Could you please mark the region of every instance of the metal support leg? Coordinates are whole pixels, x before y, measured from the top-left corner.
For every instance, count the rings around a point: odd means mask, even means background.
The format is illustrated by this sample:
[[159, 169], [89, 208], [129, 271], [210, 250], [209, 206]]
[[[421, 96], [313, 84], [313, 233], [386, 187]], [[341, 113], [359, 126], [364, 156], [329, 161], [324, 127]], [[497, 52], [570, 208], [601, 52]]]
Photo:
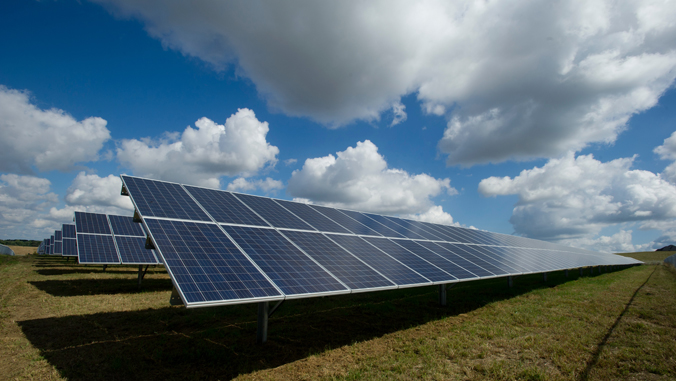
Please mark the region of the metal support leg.
[[443, 285], [439, 285], [439, 302], [441, 306], [446, 306], [447, 304], [447, 295], [446, 284], [441, 284]]
[[565, 271], [565, 276], [567, 279], [569, 275], [569, 271], [567, 268]]
[[143, 266], [141, 265], [139, 265], [138, 274], [138, 287], [140, 290], [142, 281], [146, 273], [149, 266], [146, 266], [145, 271], [143, 270]]
[[103, 267], [103, 272], [105, 272], [105, 271], [107, 267], [108, 266], [104, 264]]
[[258, 314], [257, 337], [257, 344], [264, 344], [267, 340], [268, 321], [269, 313], [269, 302], [259, 302], [258, 305]]
[[583, 269], [581, 266], [579, 269], [579, 274], [581, 278], [583, 275]]
[[543, 275], [543, 281], [546, 282], [547, 282], [547, 272], [544, 272]]
[[508, 285], [510, 288], [513, 287], [513, 276], [508, 276]]

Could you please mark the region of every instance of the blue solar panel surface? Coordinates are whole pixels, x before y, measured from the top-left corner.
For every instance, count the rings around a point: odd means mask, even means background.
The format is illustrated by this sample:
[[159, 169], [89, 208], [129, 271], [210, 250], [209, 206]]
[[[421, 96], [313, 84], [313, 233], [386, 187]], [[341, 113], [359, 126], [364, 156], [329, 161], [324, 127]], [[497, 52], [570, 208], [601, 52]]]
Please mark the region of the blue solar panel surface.
[[[385, 218], [399, 225], [420, 236], [424, 239], [433, 240], [443, 240], [443, 237], [439, 235], [434, 233], [428, 229], [420, 222], [407, 220], [395, 217], [383, 216]], [[411, 236], [407, 238], [412, 238]]]
[[368, 213], [361, 213], [364, 215], [373, 220], [374, 220], [390, 229], [395, 231], [404, 237], [414, 239], [427, 239], [429, 238], [420, 235], [396, 223], [384, 216], [377, 215]]
[[100, 214], [80, 212], [75, 212], [75, 221], [77, 233], [109, 234], [111, 234], [110, 226], [109, 225], [108, 220], [105, 214]]
[[316, 230], [310, 226], [272, 200], [272, 199], [241, 194], [237, 194], [236, 197], [248, 206], [269, 223], [273, 226], [285, 228], [307, 230]]
[[76, 228], [74, 224], [63, 224], [62, 227], [62, 237], [65, 238], [71, 238], [75, 239], [76, 237]]
[[209, 214], [216, 222], [225, 223], [260, 226], [270, 226], [265, 222], [232, 194], [228, 192], [189, 186], [185, 186], [188, 191]]
[[344, 210], [339, 210], [345, 214], [349, 217], [368, 227], [373, 230], [386, 237], [404, 238], [404, 236], [393, 230], [372, 219], [361, 213], [352, 211]]
[[439, 255], [451, 262], [480, 277], [491, 277], [496, 275], [462, 256], [465, 252], [460, 252], [460, 255], [453, 252], [433, 242], [425, 241], [415, 241], [419, 244]]
[[351, 232], [310, 207], [308, 205], [299, 203], [279, 200], [274, 200], [279, 204], [318, 230], [325, 232], [344, 233], [348, 234]]
[[451, 244], [452, 243], [439, 242], [438, 245], [469, 260], [496, 275], [505, 275], [510, 273], [517, 274], [520, 272], [510, 268], [493, 258], [488, 257], [477, 252], [471, 245]]
[[56, 230], [55, 233], [55, 241], [61, 241], [62, 239], [62, 232], [60, 230]]
[[183, 188], [178, 184], [149, 180], [126, 176], [121, 176], [128, 191], [130, 193], [140, 213], [144, 216], [149, 216], [190, 220], [201, 221], [212, 221]]
[[118, 255], [111, 235], [85, 234], [78, 234], [77, 238], [78, 244], [78, 257], [79, 263], [100, 264], [119, 264], [120, 260]]
[[163, 256], [164, 262], [185, 302], [189, 305], [204, 303], [258, 299], [263, 300], [282, 299], [282, 295], [215, 224], [211, 224], [165, 220], [146, 219], [145, 222], [157, 248]]
[[380, 273], [398, 285], [403, 286], [421, 284], [431, 284], [431, 282], [404, 265], [387, 255], [359, 237], [343, 235], [327, 234], [329, 238], [348, 251], [358, 257]]
[[410, 268], [426, 278], [433, 282], [443, 282], [456, 281], [455, 277], [449, 274], [430, 263], [401, 246], [390, 240], [385, 238], [365, 237], [363, 239]]
[[342, 213], [336, 209], [314, 205], [309, 205], [310, 207], [344, 227], [354, 234], [363, 235], [381, 236], [380, 234], [355, 220]]
[[159, 264], [152, 250], [145, 249], [146, 238], [141, 237], [119, 236], [115, 235], [115, 239], [119, 252], [122, 264], [146, 264], [150, 265]]
[[65, 256], [76, 256], [78, 255], [77, 250], [77, 240], [74, 238], [64, 238], [62, 242], [62, 255]]
[[231, 226], [225, 225], [224, 229], [247, 254], [286, 295], [290, 295], [347, 291], [349, 290], [298, 249], [278, 232], [271, 229], [254, 228]]
[[351, 254], [341, 248], [336, 244], [321, 233], [317, 233], [293, 231], [285, 231], [282, 233], [307, 253], [350, 288], [354, 290], [380, 288], [395, 288], [396, 285], [379, 274], [374, 270]]
[[460, 280], [479, 278], [478, 276], [437, 254], [414, 241], [399, 239], [393, 239], [394, 242], [419, 256]]
[[62, 241], [55, 241], [54, 248], [54, 254], [62, 254]]
[[133, 221], [133, 217], [113, 215], [109, 215], [108, 217], [112, 226], [113, 234], [118, 235], [132, 236], [139, 237], [145, 237], [146, 236], [141, 223], [136, 223]]

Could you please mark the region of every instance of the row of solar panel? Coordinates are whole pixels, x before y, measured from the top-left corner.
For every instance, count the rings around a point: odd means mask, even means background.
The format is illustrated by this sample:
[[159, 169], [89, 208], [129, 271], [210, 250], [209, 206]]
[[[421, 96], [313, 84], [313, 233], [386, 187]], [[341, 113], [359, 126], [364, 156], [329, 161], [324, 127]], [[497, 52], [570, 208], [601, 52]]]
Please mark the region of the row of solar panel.
[[133, 217], [80, 212], [75, 212], [75, 224], [64, 224], [61, 231], [57, 230], [51, 238], [43, 241], [44, 254], [70, 256], [78, 256], [78, 263], [91, 264], [155, 264], [159, 263], [154, 251], [145, 249], [146, 234], [141, 225], [133, 222]]
[[561, 252], [543, 249], [516, 248], [379, 237], [364, 237], [327, 233], [169, 220], [145, 217], [145, 222], [187, 306], [239, 303], [248, 301], [303, 297], [437, 284], [493, 277], [543, 272], [602, 264], [616, 264], [614, 258], [604, 260], [576, 253], [559, 256]]
[[131, 193], [136, 207], [142, 216], [195, 221], [215, 222], [227, 224], [268, 227], [392, 238], [402, 238], [472, 244], [537, 248], [598, 255], [597, 253], [536, 240], [477, 230], [410, 220], [400, 218], [299, 203], [262, 197], [126, 176], [122, 176], [126, 192]]

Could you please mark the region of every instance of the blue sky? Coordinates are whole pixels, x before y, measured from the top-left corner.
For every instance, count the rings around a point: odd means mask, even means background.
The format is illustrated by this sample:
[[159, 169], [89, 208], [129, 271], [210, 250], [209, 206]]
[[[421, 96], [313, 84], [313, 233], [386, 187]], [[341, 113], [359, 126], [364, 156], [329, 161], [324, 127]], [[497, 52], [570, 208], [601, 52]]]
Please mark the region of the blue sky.
[[676, 238], [676, 143], [676, 99], [676, 28], [674, 7], [649, 1], [612, 7], [602, 1], [549, 6], [547, 2], [522, 4], [418, 2], [349, 2], [330, 4], [299, 2], [174, 2], [104, 0], [96, 1], [4, 1], [0, 6], [0, 133], [0, 238], [42, 238], [71, 218], [75, 210], [130, 214], [130, 203], [119, 195], [118, 176], [122, 173], [420, 219], [525, 236], [605, 251], [649, 250], [672, 243]]

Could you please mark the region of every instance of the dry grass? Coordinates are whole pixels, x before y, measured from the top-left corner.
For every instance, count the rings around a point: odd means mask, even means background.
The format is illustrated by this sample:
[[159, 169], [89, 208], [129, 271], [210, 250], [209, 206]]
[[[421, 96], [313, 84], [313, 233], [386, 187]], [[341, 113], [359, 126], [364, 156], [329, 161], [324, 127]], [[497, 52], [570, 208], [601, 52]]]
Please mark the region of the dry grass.
[[676, 272], [663, 266], [644, 266], [579, 278], [576, 270], [566, 279], [562, 272], [550, 274], [547, 284], [537, 275], [516, 278], [514, 289], [507, 288], [505, 278], [463, 283], [449, 290], [448, 307], [438, 306], [436, 287], [411, 289], [347, 296], [286, 301], [270, 320], [269, 342], [262, 346], [255, 345], [256, 305], [248, 305], [190, 310], [168, 306], [171, 284], [165, 272], [159, 269], [148, 275], [142, 291], [137, 291], [135, 267], [110, 267], [104, 274], [99, 267], [66, 264], [62, 258], [30, 255], [0, 258], [0, 379], [68, 380], [193, 379], [401, 379], [468, 379], [473, 380], [672, 379], [676, 377]]
[[37, 247], [23, 246], [7, 246], [14, 251], [15, 255], [23, 255], [36, 254], [37, 252]]

